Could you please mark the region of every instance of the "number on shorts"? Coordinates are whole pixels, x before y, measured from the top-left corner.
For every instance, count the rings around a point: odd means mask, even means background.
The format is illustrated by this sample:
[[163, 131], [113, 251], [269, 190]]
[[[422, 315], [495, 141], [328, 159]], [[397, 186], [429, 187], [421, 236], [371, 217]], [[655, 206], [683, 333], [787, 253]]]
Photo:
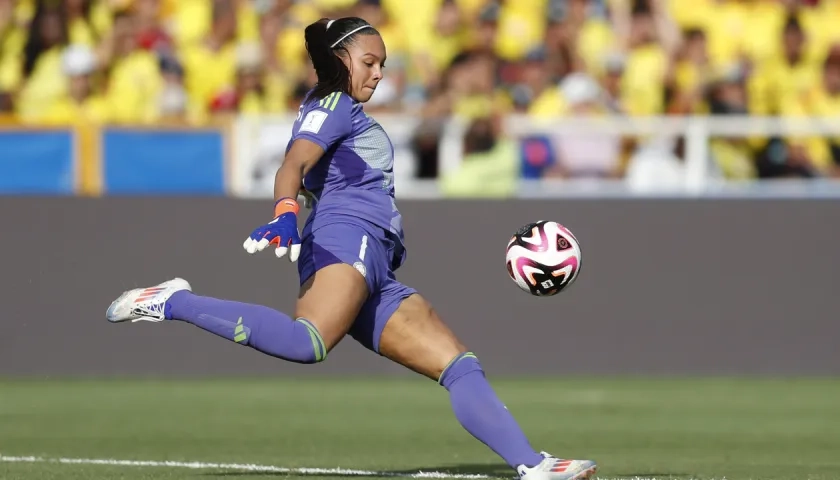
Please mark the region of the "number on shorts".
[[367, 239], [368, 239], [367, 235], [363, 235], [361, 245], [359, 253], [359, 258], [360, 260], [364, 260], [366, 250], [367, 246]]

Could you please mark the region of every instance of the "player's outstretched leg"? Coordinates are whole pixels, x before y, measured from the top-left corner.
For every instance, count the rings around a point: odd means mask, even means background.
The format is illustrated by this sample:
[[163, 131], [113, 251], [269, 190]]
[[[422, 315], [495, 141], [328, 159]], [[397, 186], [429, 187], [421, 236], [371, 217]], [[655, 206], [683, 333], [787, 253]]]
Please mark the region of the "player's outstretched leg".
[[419, 295], [415, 294], [405, 299], [383, 329], [379, 347], [380, 354], [438, 382], [449, 392], [451, 404], [456, 417], [465, 429], [497, 454], [525, 480], [581, 480], [591, 478], [595, 473], [598, 467], [594, 461], [556, 458], [545, 452], [539, 453], [533, 449], [524, 433], [510, 412], [491, 387], [476, 355], [468, 351], [440, 319], [432, 307]]
[[110, 322], [141, 321], [160, 322], [170, 320], [185, 321], [228, 340], [251, 347], [266, 354], [293, 362], [308, 364], [323, 361], [326, 355], [326, 348], [319, 332], [304, 318], [294, 320], [285, 314], [267, 307], [194, 295], [187, 281], [177, 278], [152, 287], [134, 289], [125, 292], [108, 307], [106, 317]]
[[[337, 288], [336, 284], [342, 283], [347, 272], [330, 266], [312, 277], [304, 286], [297, 310], [307, 312], [294, 319], [284, 313], [264, 306], [194, 295], [187, 280], [176, 278], [151, 287], [133, 289], [125, 292], [111, 304], [105, 316], [111, 323], [145, 321], [159, 322], [173, 320], [184, 321], [226, 339], [255, 349], [263, 353], [295, 363], [310, 364], [324, 361], [328, 352], [344, 334], [348, 321], [343, 317], [355, 316], [351, 307], [345, 307], [349, 314], [339, 315], [322, 309], [306, 308], [310, 303], [322, 304], [326, 302], [313, 302], [320, 293]], [[360, 297], [360, 293], [348, 290], [346, 298]], [[343, 307], [342, 302], [333, 302], [333, 306], [340, 312]], [[347, 268], [357, 276], [351, 266]]]

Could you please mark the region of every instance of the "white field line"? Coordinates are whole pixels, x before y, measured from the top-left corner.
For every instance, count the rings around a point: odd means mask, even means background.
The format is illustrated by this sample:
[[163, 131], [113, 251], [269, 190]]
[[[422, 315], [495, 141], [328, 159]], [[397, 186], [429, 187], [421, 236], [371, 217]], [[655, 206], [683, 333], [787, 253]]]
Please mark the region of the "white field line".
[[[495, 478], [491, 476], [480, 474], [459, 474], [436, 471], [419, 471], [414, 473], [360, 470], [356, 469], [303, 467], [299, 468], [282, 467], [267, 465], [227, 463], [165, 461], [107, 459], [69, 458], [60, 457], [56, 458], [32, 456], [7, 456], [0, 453], [0, 463], [39, 463], [81, 465], [96, 465], [138, 467], [154, 467], [181, 468], [199, 470], [236, 470], [258, 472], [304, 475], [362, 477], [430, 478], [435, 479], [446, 479], [477, 480]], [[668, 477], [650, 477], [631, 476], [612, 479], [597, 476], [595, 480], [668, 480]], [[706, 479], [709, 480], [727, 480], [725, 476], [720, 479]], [[692, 478], [680, 480], [698, 480]], [[511, 475], [510, 479], [517, 478]]]
[[407, 473], [376, 471], [336, 468], [292, 468], [253, 464], [190, 462], [134, 460], [70, 458], [53, 458], [30, 456], [8, 456], [0, 454], [0, 462], [15, 463], [41, 463], [141, 467], [157, 467], [199, 469], [234, 470], [273, 473], [280, 473], [304, 475], [321, 475], [377, 477], [429, 478], [452, 479], [467, 479], [472, 480], [492, 478], [486, 475], [476, 474], [453, 474], [439, 471]]

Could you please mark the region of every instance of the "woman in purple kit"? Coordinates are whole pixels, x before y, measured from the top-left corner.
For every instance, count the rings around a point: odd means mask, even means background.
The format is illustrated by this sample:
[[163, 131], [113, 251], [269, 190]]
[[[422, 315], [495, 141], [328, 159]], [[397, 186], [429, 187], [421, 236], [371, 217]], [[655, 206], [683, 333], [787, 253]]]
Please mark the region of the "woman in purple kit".
[[[395, 202], [393, 179], [393, 146], [383, 127], [363, 111], [363, 104], [370, 99], [383, 75], [387, 51], [378, 31], [361, 18], [350, 17], [334, 20], [322, 19], [305, 28], [305, 42], [319, 81], [302, 103], [283, 162], [275, 177], [273, 219], [253, 231], [242, 246], [251, 255], [273, 246], [276, 255], [298, 263], [301, 289], [293, 317], [268, 307], [196, 295], [187, 281], [178, 277], [154, 286], [126, 291], [107, 309], [107, 320], [114, 323], [130, 321], [185, 322], [232, 341], [280, 359], [303, 364], [319, 363], [347, 334], [372, 351], [440, 383], [449, 393], [453, 412], [463, 428], [501, 457], [524, 480], [579, 480], [593, 477], [598, 466], [591, 460], [564, 460], [533, 449], [521, 428], [488, 383], [476, 355], [468, 350], [441, 320], [431, 306], [416, 290], [399, 282], [394, 273], [406, 260], [401, 216]], [[313, 206], [302, 230], [298, 232], [299, 195], [302, 185]]]

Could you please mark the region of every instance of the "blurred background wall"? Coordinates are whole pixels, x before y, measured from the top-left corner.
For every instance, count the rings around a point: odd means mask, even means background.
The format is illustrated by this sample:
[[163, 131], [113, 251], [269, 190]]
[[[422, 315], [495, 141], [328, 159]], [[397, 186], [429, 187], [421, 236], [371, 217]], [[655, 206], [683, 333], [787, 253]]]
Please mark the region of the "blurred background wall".
[[[835, 202], [738, 200], [690, 202], [650, 200], [512, 200], [500, 203], [407, 200], [402, 204], [410, 258], [397, 276], [422, 292], [494, 375], [623, 374], [688, 375], [840, 375], [836, 313], [837, 231]], [[265, 217], [267, 205], [261, 201], [153, 197], [146, 199], [17, 199], [0, 202], [0, 217], [25, 226], [0, 235], [0, 290], [3, 294], [4, 332], [0, 337], [0, 375], [135, 375], [410, 374], [366, 350], [347, 337], [322, 365], [300, 366], [277, 360], [185, 324], [109, 324], [103, 317], [108, 304], [123, 290], [181, 276], [191, 282], [196, 293], [292, 310], [297, 293], [296, 266], [269, 253], [251, 257], [240, 248], [243, 240]], [[559, 218], [572, 227], [583, 248], [583, 269], [574, 286], [556, 297], [536, 298], [523, 292], [506, 276], [503, 246], [525, 218]]]

